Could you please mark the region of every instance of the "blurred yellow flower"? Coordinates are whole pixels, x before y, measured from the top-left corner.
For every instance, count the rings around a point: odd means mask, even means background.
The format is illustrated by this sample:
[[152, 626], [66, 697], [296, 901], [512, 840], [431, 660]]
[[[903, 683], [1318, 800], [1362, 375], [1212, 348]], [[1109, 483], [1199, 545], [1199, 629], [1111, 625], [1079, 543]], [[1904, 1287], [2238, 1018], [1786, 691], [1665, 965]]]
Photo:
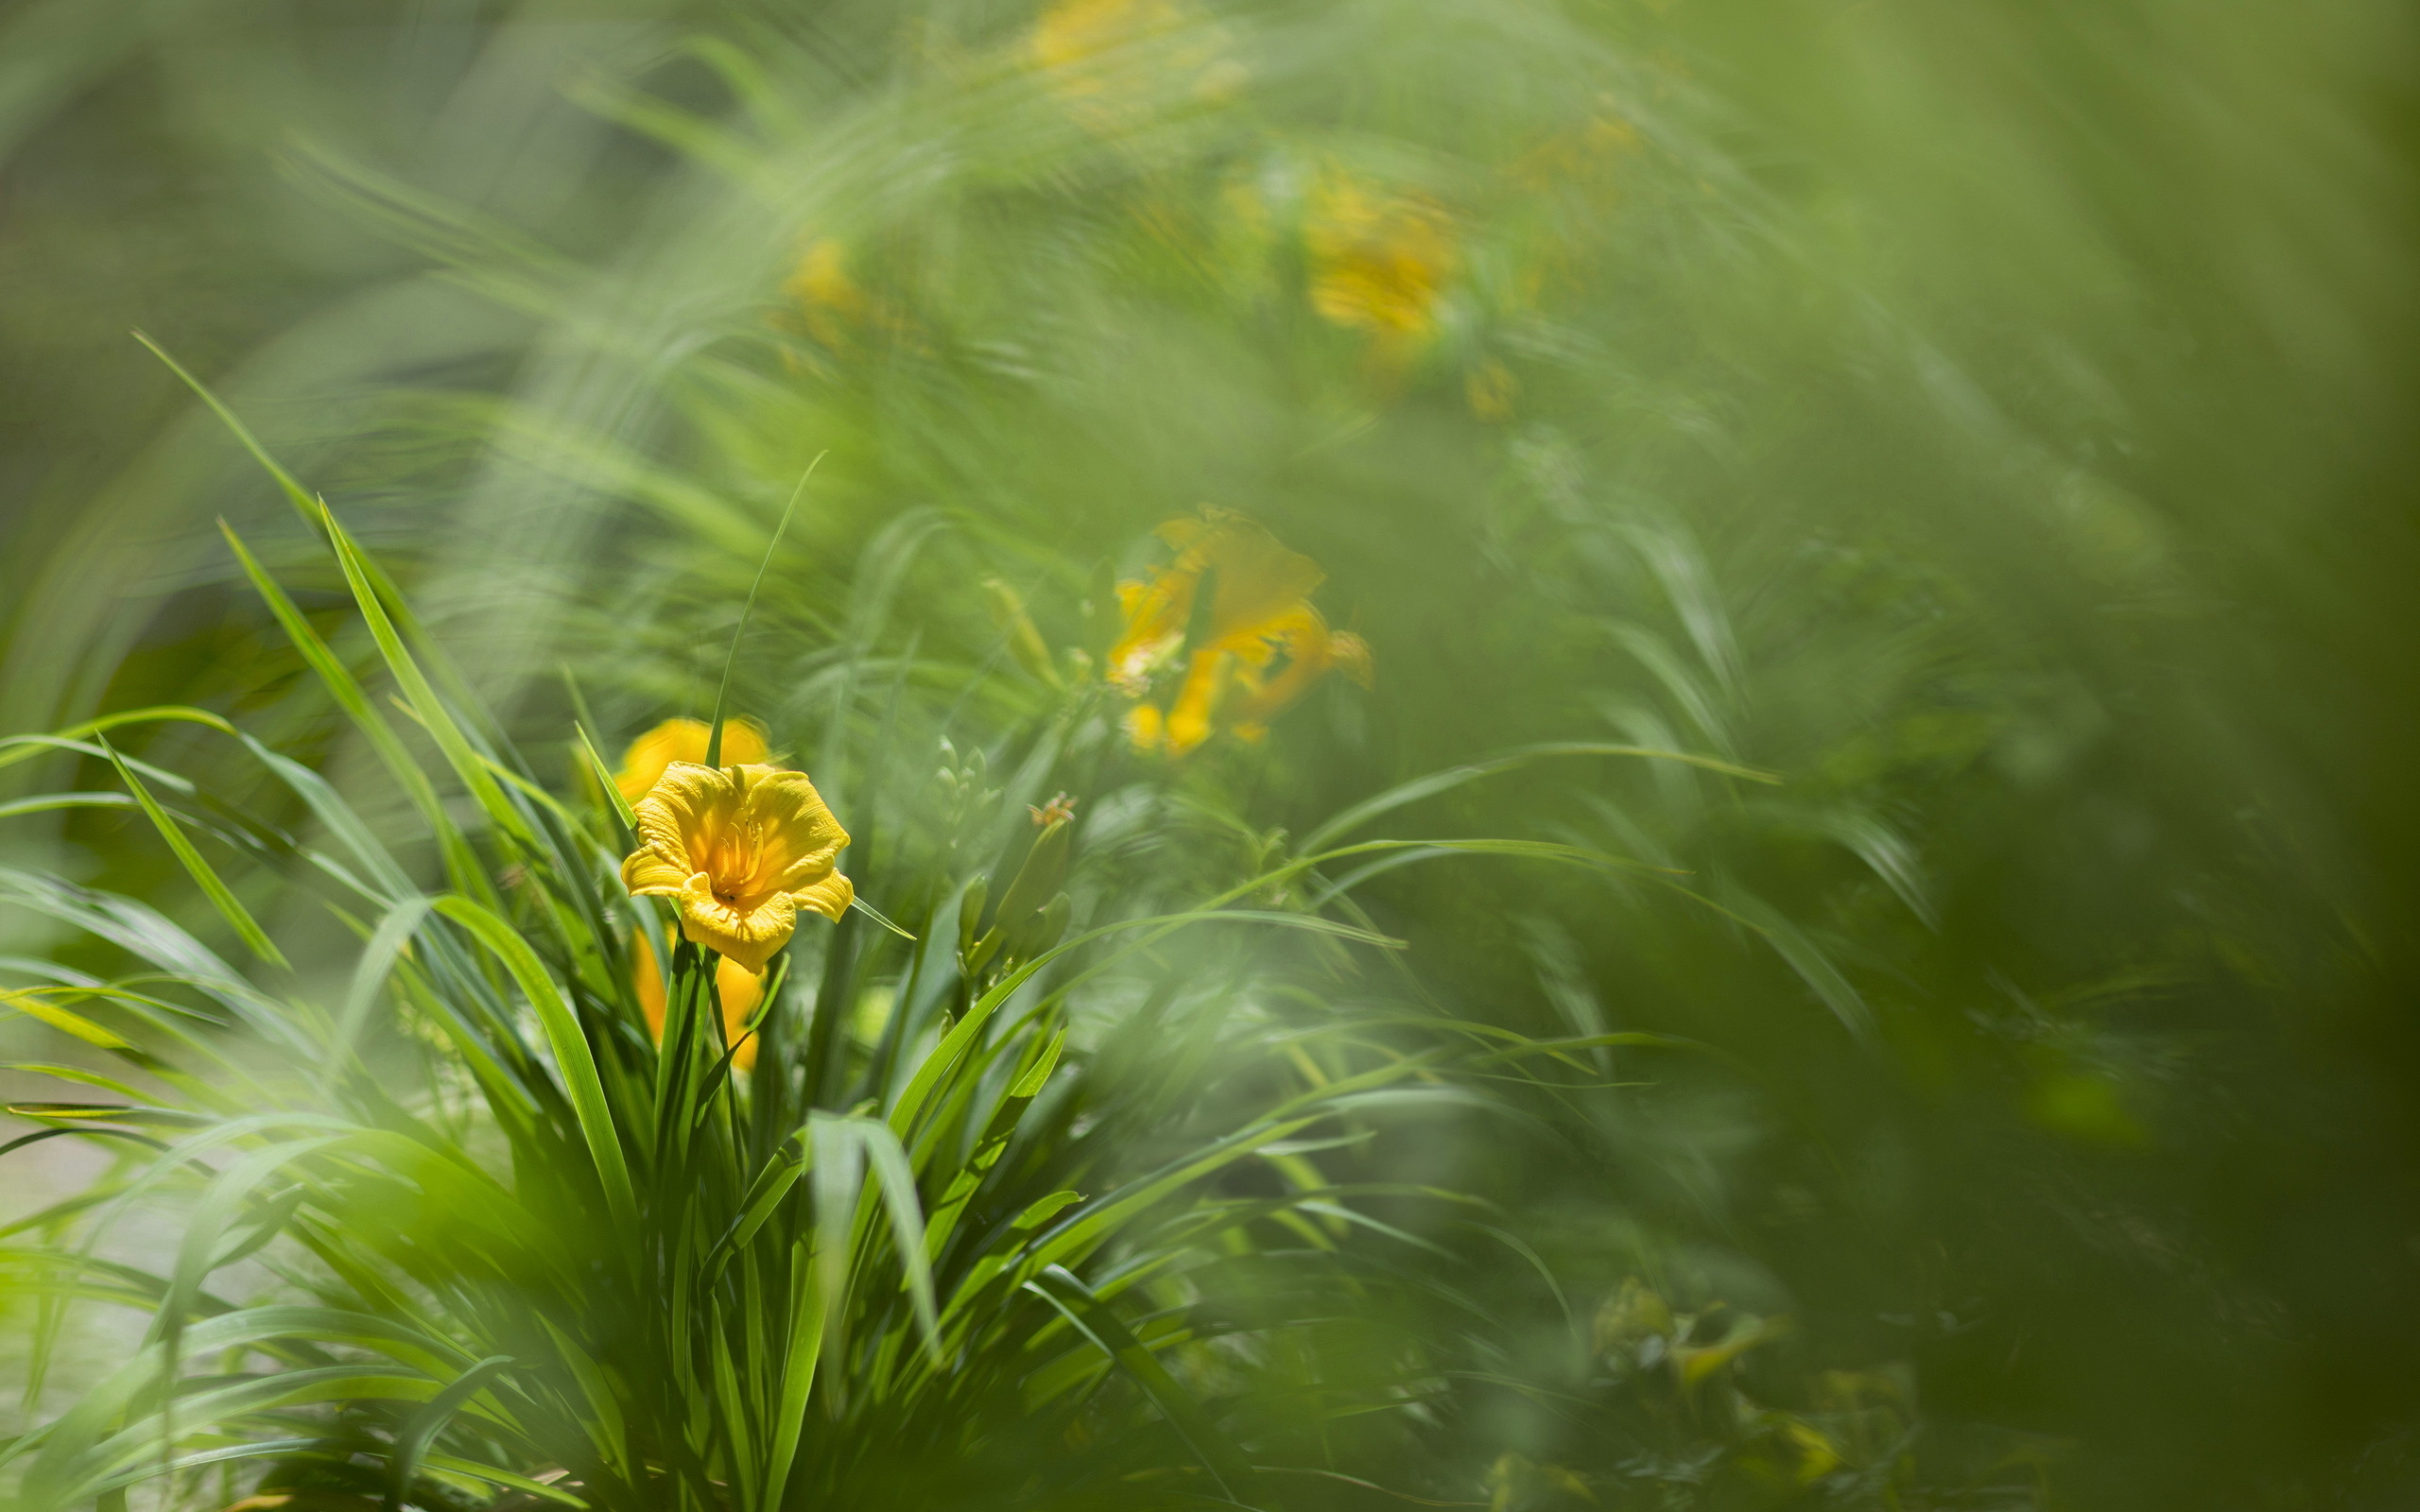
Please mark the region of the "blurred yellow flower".
[[1311, 189], [1305, 239], [1311, 261], [1310, 301], [1316, 312], [1333, 324], [1368, 331], [1388, 349], [1399, 350], [1433, 335], [1444, 288], [1461, 263], [1451, 219], [1442, 205], [1423, 195], [1388, 193], [1340, 170], [1323, 171]]
[[1534, 191], [1573, 188], [1588, 194], [1611, 196], [1616, 180], [1616, 163], [1641, 148], [1640, 132], [1621, 112], [1612, 95], [1599, 95], [1591, 112], [1576, 126], [1550, 136], [1512, 163], [1509, 172], [1515, 181]]
[[1213, 102], [1231, 97], [1245, 80], [1242, 65], [1223, 56], [1219, 29], [1195, 7], [1181, 0], [1057, 0], [1039, 18], [1028, 43], [1028, 56], [1050, 90], [1088, 129], [1106, 134], [1133, 126], [1165, 102], [1187, 96]]
[[[631, 743], [614, 782], [626, 800], [635, 803], [650, 790], [673, 763], [703, 763], [707, 752], [710, 732], [705, 722], [683, 717], [666, 720]], [[769, 751], [764, 729], [751, 719], [725, 719], [721, 755], [726, 765], [763, 763]]]
[[846, 249], [836, 238], [822, 237], [806, 242], [795, 269], [782, 284], [782, 291], [796, 303], [810, 334], [829, 348], [845, 346], [852, 329], [864, 322], [869, 307], [868, 295], [847, 271]]
[[1489, 356], [1466, 371], [1463, 384], [1465, 399], [1474, 416], [1486, 422], [1500, 423], [1512, 418], [1519, 387], [1518, 380], [1500, 360]]
[[[748, 1019], [763, 997], [765, 979], [726, 956], [717, 960], [716, 978], [726, 1041], [737, 1043], [732, 1061], [737, 1071], [752, 1071], [756, 1061], [758, 1045], [755, 1036], [741, 1040]], [[647, 930], [638, 930], [633, 935], [633, 978], [636, 994], [651, 1036], [660, 1042], [664, 1033], [667, 1005], [665, 986]]]
[[[1144, 580], [1118, 584], [1124, 628], [1108, 654], [1108, 676], [1115, 688], [1136, 701], [1127, 719], [1128, 735], [1136, 748], [1185, 755], [1222, 728], [1247, 740], [1261, 738], [1270, 720], [1333, 668], [1367, 685], [1373, 669], [1370, 649], [1358, 636], [1332, 631], [1307, 598], [1325, 577], [1313, 559], [1287, 548], [1261, 525], [1235, 513], [1212, 510], [1196, 519], [1170, 520], [1156, 531], [1177, 555]], [[1184, 672], [1172, 700], [1165, 710], [1150, 697], [1154, 677], [1183, 657]], [[1201, 602], [1204, 578], [1211, 583], [1207, 605]]]
[[801, 907], [838, 921], [854, 898], [853, 885], [835, 868], [838, 853], [850, 840], [804, 773], [758, 764], [717, 768], [676, 761], [634, 809], [640, 847], [622, 863], [621, 878], [631, 895], [677, 898], [683, 936], [757, 973], [791, 936]]

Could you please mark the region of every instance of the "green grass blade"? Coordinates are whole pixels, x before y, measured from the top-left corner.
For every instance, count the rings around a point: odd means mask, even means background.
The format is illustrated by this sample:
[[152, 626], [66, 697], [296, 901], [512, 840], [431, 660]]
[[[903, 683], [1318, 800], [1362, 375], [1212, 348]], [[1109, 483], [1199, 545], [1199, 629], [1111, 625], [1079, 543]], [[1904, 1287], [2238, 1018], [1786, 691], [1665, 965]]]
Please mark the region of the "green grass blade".
[[257, 957], [285, 971], [292, 967], [257, 922], [105, 738], [100, 743], [121, 779], [186, 870], [220, 914]]
[[704, 765], [718, 766], [728, 693], [748, 622], [779, 545], [788, 526], [795, 507], [826, 453], [820, 451], [808, 465], [789, 497], [745, 598], [719, 679], [708, 725], [708, 743]]
[[403, 1500], [430, 1445], [455, 1415], [475, 1394], [486, 1387], [489, 1378], [514, 1363], [511, 1356], [493, 1355], [478, 1361], [444, 1387], [419, 1411], [397, 1436], [389, 1460], [384, 1512], [401, 1512]]
[[[183, 706], [156, 706], [101, 716], [51, 733], [54, 739], [78, 740], [130, 724], [169, 721], [201, 724], [240, 738], [240, 732], [222, 717], [208, 711]], [[17, 747], [0, 750], [0, 769], [40, 754], [37, 748]]]
[[1100, 1298], [1064, 1268], [1051, 1264], [1025, 1286], [1049, 1303], [1086, 1339], [1136, 1382], [1190, 1447], [1228, 1501], [1249, 1505], [1253, 1479], [1248, 1461], [1150, 1350], [1142, 1345]]
[[508, 799], [414, 660], [373, 587], [362, 554], [322, 500], [318, 509], [357, 607], [389, 669], [408, 702], [463, 784], [501, 831], [532, 849], [536, 843], [524, 816]]
[[453, 895], [436, 902], [438, 911], [468, 929], [507, 967], [536, 1012], [553, 1053], [583, 1137], [589, 1146], [614, 1225], [627, 1230], [637, 1223], [637, 1204], [628, 1165], [590, 1046], [568, 1004], [536, 954], [506, 920], [471, 900]]
[[1747, 781], [1777, 785], [1782, 780], [1775, 774], [1704, 755], [1637, 746], [1588, 743], [1552, 743], [1523, 747], [1494, 758], [1436, 772], [1408, 781], [1340, 812], [1305, 837], [1300, 849], [1306, 852], [1323, 850], [1346, 833], [1385, 814], [1487, 776], [1509, 771], [1541, 759], [1580, 756], [1616, 756], [1672, 762]]
[[792, 1280], [788, 1304], [789, 1331], [783, 1356], [782, 1378], [772, 1445], [768, 1456], [763, 1502], [758, 1512], [779, 1512], [804, 1426], [812, 1389], [822, 1352], [827, 1307], [819, 1280], [821, 1271], [813, 1246], [803, 1239], [792, 1244], [790, 1269]]
[[287, 595], [260, 564], [237, 534], [222, 519], [220, 529], [253, 586], [296, 647], [407, 795], [438, 840], [452, 886], [474, 897], [493, 898], [484, 873], [424, 771], [340, 660], [337, 658]]

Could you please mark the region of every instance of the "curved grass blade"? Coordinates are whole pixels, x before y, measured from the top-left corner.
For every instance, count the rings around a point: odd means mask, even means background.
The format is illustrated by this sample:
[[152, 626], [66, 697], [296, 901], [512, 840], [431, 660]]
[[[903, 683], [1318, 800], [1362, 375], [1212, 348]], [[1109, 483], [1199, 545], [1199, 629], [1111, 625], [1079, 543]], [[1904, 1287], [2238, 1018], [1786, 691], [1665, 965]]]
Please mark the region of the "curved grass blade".
[[1049, 1303], [1084, 1338], [1131, 1377], [1144, 1390], [1191, 1449], [1228, 1500], [1249, 1505], [1245, 1499], [1254, 1485], [1249, 1463], [1147, 1348], [1138, 1341], [1106, 1303], [1063, 1267], [1052, 1264], [1026, 1283], [1024, 1288]]
[[[184, 706], [155, 706], [105, 715], [50, 733], [54, 740], [76, 741], [130, 724], [162, 721], [199, 723], [233, 736], [238, 730], [221, 716], [205, 710]], [[0, 750], [0, 769], [39, 754], [39, 749], [21, 746]]]
[[401, 1512], [403, 1500], [430, 1445], [455, 1415], [476, 1393], [485, 1387], [490, 1378], [515, 1362], [511, 1356], [493, 1355], [480, 1360], [450, 1383], [417, 1414], [397, 1436], [389, 1460], [384, 1512]]
[[795, 507], [818, 467], [828, 452], [819, 452], [808, 465], [792, 492], [778, 522], [743, 604], [720, 676], [708, 726], [708, 743], [704, 764], [710, 767], [719, 765], [727, 696], [748, 622], [778, 546], [786, 533]]
[[594, 1056], [576, 1017], [536, 954], [505, 919], [467, 898], [452, 896], [437, 901], [436, 910], [471, 931], [508, 968], [536, 1013], [554, 1055], [581, 1132], [589, 1147], [615, 1225], [628, 1229], [637, 1223], [637, 1204], [630, 1172], [621, 1147], [610, 1102], [605, 1095]]
[[1589, 743], [1548, 743], [1521, 748], [1484, 761], [1450, 768], [1408, 781], [1338, 813], [1303, 839], [1302, 850], [1319, 851], [1353, 830], [1387, 813], [1485, 777], [1511, 770], [1538, 760], [1576, 756], [1618, 756], [1674, 762], [1728, 776], [1767, 784], [1778, 784], [1782, 780], [1776, 774], [1703, 755], [1639, 746]]
[[291, 971], [290, 963], [175, 822], [158, 803], [105, 737], [99, 744], [131, 794], [189, 874], [217, 910], [257, 957], [283, 970]]

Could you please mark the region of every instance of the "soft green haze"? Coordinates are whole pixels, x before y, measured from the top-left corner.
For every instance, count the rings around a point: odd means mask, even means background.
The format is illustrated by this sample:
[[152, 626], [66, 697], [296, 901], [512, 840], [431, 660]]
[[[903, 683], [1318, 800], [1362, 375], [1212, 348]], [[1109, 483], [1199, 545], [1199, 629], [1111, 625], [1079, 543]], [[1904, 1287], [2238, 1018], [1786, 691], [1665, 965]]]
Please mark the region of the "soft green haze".
[[[2221, 5], [2149, 0], [896, 4], [846, 0], [0, 0], [0, 791], [1, 1144], [0, 1200], [0, 1505], [219, 1509], [260, 1490], [298, 1512], [881, 1508], [2377, 1509], [2420, 1503], [2420, 792], [2412, 784], [2420, 26], [2386, 0]], [[863, 912], [800, 919], [742, 1072], [726, 1065], [700, 956], [615, 877], [631, 831], [607, 780], [627, 744], [668, 717], [705, 718], [765, 562], [727, 696], [830, 801]], [[670, 970], [670, 1048], [658, 1050], [629, 963], [640, 929]], [[1192, 586], [1153, 667], [1136, 623], [1154, 567]], [[1198, 579], [1165, 526], [1246, 516]], [[1254, 712], [1288, 656], [1337, 664]], [[1183, 682], [1227, 696], [1191, 750]]]

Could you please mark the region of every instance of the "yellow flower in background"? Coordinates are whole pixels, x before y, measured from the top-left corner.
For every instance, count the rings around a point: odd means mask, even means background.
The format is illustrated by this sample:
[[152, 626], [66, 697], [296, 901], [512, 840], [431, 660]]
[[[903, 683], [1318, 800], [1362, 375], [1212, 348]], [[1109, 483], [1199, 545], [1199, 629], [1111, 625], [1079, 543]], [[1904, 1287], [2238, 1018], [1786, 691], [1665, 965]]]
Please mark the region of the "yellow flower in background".
[[1220, 31], [1195, 7], [1181, 0], [1058, 0], [1041, 14], [1028, 43], [1028, 56], [1049, 88], [1086, 129], [1105, 135], [1138, 124], [1162, 104], [1186, 97], [1214, 102], [1232, 96], [1245, 80], [1242, 66], [1222, 53]]
[[1288, 549], [1261, 525], [1231, 511], [1206, 510], [1200, 518], [1168, 520], [1154, 532], [1177, 553], [1167, 566], [1152, 570], [1147, 580], [1121, 582], [1118, 591], [1124, 624], [1120, 638], [1108, 652], [1108, 676], [1130, 688], [1171, 659], [1183, 645], [1204, 576], [1213, 580], [1208, 627], [1212, 644], [1223, 644], [1279, 618], [1298, 605], [1325, 579], [1313, 559]]
[[[1371, 652], [1359, 636], [1332, 631], [1308, 596], [1325, 578], [1313, 559], [1287, 548], [1262, 526], [1237, 514], [1213, 510], [1196, 519], [1170, 520], [1156, 531], [1177, 555], [1144, 580], [1118, 584], [1124, 628], [1108, 654], [1108, 677], [1115, 687], [1136, 702], [1127, 717], [1127, 731], [1136, 748], [1184, 756], [1222, 728], [1247, 740], [1261, 738], [1268, 722], [1330, 670], [1340, 670], [1366, 685], [1372, 671]], [[1172, 701], [1164, 709], [1149, 696], [1156, 675], [1181, 662], [1184, 669]]]
[[1519, 391], [1518, 380], [1501, 361], [1488, 356], [1465, 372], [1463, 385], [1466, 403], [1475, 417], [1489, 423], [1500, 423], [1511, 419]]
[[1452, 220], [1442, 205], [1423, 195], [1392, 193], [1332, 168], [1321, 174], [1310, 194], [1305, 241], [1311, 259], [1310, 301], [1316, 312], [1333, 324], [1368, 331], [1388, 349], [1398, 351], [1434, 335], [1443, 296], [1461, 261]]
[[677, 898], [683, 936], [756, 973], [789, 938], [802, 907], [838, 921], [855, 898], [852, 884], [836, 869], [837, 855], [850, 839], [804, 773], [763, 765], [738, 765], [718, 768], [676, 761], [634, 809], [640, 847], [622, 863], [621, 878], [631, 895]]
[[780, 286], [793, 312], [778, 322], [801, 329], [834, 355], [847, 356], [869, 345], [916, 352], [929, 350], [924, 329], [901, 300], [867, 284], [851, 271], [860, 259], [845, 242], [833, 236], [817, 236], [803, 242], [798, 262]]
[[846, 344], [853, 330], [864, 323], [871, 303], [865, 290], [848, 274], [845, 246], [832, 237], [821, 237], [806, 242], [793, 273], [782, 284], [782, 292], [795, 302], [811, 335], [827, 347], [838, 349]]
[[1575, 126], [1551, 135], [1511, 165], [1510, 174], [1516, 182], [1534, 191], [1571, 189], [1589, 195], [1610, 197], [1616, 187], [1618, 163], [1640, 149], [1642, 137], [1611, 94], [1599, 94], [1590, 113]]
[[[754, 1036], [740, 1040], [750, 1016], [763, 998], [765, 979], [726, 956], [717, 960], [716, 979], [726, 1041], [737, 1044], [732, 1061], [737, 1071], [752, 1071], [757, 1059], [758, 1044]], [[651, 1037], [661, 1043], [667, 1011], [666, 994], [656, 955], [646, 929], [633, 934], [633, 980], [636, 994]]]
[[[707, 752], [710, 731], [705, 722], [683, 717], [665, 721], [633, 741], [628, 748], [614, 782], [626, 800], [635, 803], [650, 790], [673, 763], [703, 763]], [[726, 765], [764, 763], [769, 751], [764, 728], [747, 718], [724, 720], [722, 758]]]

